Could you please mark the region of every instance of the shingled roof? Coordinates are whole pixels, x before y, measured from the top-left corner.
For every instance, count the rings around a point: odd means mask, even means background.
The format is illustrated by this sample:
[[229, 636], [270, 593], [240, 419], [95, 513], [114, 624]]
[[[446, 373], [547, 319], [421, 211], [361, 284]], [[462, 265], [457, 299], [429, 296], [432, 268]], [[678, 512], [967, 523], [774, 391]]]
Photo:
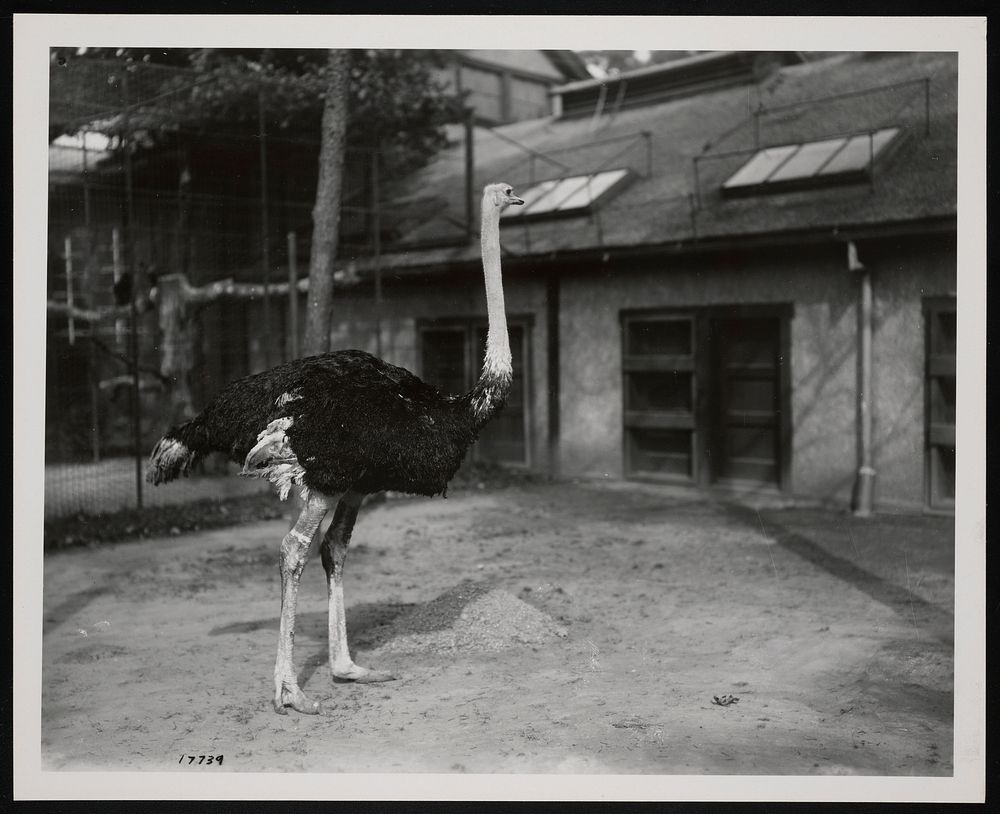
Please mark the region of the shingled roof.
[[[591, 213], [557, 220], [503, 223], [503, 248], [513, 256], [542, 258], [596, 250], [651, 248], [808, 232], [890, 227], [936, 220], [946, 223], [956, 215], [957, 135], [957, 58], [950, 53], [852, 53], [778, 67], [755, 82], [615, 112], [609, 102], [600, 116], [538, 119], [475, 132], [475, 187], [501, 179], [522, 190], [534, 181], [627, 166], [639, 176], [635, 182]], [[811, 141], [885, 126], [902, 128], [899, 146], [876, 166], [870, 183], [792, 191], [733, 199], [720, 194], [720, 185], [760, 147]], [[435, 200], [433, 214], [383, 258], [383, 266], [395, 268], [460, 265], [478, 259], [478, 241], [462, 240], [464, 216], [464, 146], [458, 142], [401, 185], [401, 200]]]

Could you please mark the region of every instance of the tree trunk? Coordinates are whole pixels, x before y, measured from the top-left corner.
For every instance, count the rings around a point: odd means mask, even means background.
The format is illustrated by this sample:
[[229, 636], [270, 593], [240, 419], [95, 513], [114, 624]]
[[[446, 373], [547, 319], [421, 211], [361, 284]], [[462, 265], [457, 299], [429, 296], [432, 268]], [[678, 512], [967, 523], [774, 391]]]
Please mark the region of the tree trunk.
[[190, 384], [190, 373], [194, 365], [195, 339], [189, 304], [190, 298], [186, 279], [180, 273], [163, 276], [158, 282], [158, 309], [161, 346], [160, 373], [171, 381], [167, 396], [170, 423], [178, 423], [195, 415]]
[[176, 245], [176, 265], [172, 271], [179, 273], [185, 277], [189, 277], [191, 270], [192, 227], [192, 206], [190, 158], [189, 150], [185, 145], [180, 152], [180, 171], [178, 183], [178, 215]]
[[329, 351], [333, 309], [333, 264], [338, 248], [348, 93], [348, 51], [331, 49], [328, 59], [316, 198], [313, 210], [313, 231], [309, 273], [309, 292], [306, 313], [304, 353], [308, 355]]

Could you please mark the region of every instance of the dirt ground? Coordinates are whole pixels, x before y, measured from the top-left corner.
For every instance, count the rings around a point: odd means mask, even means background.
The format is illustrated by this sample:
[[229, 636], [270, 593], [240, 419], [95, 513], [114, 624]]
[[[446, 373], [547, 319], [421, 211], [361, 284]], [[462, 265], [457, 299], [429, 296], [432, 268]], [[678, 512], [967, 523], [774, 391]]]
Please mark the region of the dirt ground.
[[42, 727], [43, 769], [194, 770], [181, 755], [223, 755], [223, 771], [950, 775], [952, 771], [954, 522], [947, 517], [883, 516], [866, 521], [828, 511], [726, 502], [686, 491], [618, 484], [562, 483], [454, 491], [447, 500], [397, 499], [364, 508], [344, 573], [349, 632], [356, 662], [397, 672], [398, 681], [369, 685], [333, 684], [326, 669], [326, 587], [318, 556], [303, 573], [295, 656], [304, 692], [323, 706], [320, 716], [275, 715], [270, 701], [279, 601], [277, 546], [288, 525], [280, 521], [45, 555]]

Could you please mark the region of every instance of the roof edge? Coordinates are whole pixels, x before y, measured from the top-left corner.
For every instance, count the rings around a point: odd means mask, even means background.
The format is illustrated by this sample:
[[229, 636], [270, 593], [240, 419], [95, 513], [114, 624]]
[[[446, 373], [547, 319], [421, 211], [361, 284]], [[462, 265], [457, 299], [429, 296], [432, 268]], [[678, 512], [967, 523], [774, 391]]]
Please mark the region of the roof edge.
[[[957, 232], [957, 215], [951, 214], [885, 223], [865, 224], [839, 224], [789, 231], [715, 235], [708, 237], [684, 239], [640, 246], [613, 246], [595, 247], [579, 250], [557, 250], [533, 254], [515, 255], [509, 252], [504, 254], [505, 271], [558, 260], [569, 265], [595, 260], [606, 262], [611, 259], [699, 254], [721, 250], [831, 244], [915, 235], [939, 235]], [[465, 269], [480, 269], [479, 256], [448, 261], [394, 267], [392, 271], [406, 276], [443, 273]], [[358, 271], [365, 272], [369, 270], [370, 257], [358, 258]], [[386, 255], [383, 255], [383, 273], [387, 270], [385, 266]]]
[[591, 76], [584, 61], [575, 51], [567, 50], [541, 49], [547, 57], [565, 76], [578, 80], [583, 80]]

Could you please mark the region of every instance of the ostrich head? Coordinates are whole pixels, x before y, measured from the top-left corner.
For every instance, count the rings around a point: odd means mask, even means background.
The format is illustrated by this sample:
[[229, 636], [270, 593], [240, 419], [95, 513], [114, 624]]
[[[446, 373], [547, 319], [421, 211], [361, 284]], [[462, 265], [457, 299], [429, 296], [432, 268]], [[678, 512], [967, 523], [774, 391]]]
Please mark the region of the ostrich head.
[[525, 202], [515, 195], [511, 186], [505, 183], [495, 183], [486, 186], [484, 189], [483, 206], [492, 206], [502, 211], [511, 205], [521, 205]]

